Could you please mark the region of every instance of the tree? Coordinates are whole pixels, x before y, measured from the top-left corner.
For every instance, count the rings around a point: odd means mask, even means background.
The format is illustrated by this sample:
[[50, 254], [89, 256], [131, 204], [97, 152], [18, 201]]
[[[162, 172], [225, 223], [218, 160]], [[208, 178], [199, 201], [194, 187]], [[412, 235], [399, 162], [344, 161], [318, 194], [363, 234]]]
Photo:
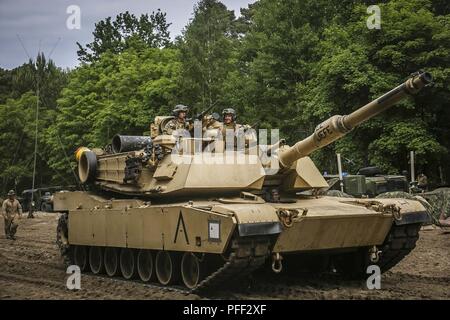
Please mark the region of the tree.
[[[318, 50], [323, 26], [337, 14], [336, 5], [327, 1], [290, 1], [282, 0], [276, 1], [262, 0], [252, 5], [247, 10], [242, 10], [243, 16], [239, 21], [240, 30], [246, 32], [240, 38], [236, 70], [230, 73], [225, 85], [226, 98], [234, 105], [239, 106], [239, 112], [244, 116], [240, 119], [253, 123], [256, 119], [262, 120], [261, 126], [267, 128], [279, 128], [283, 136], [293, 141], [305, 136], [313, 128], [312, 124], [299, 126], [298, 115], [300, 111], [296, 103], [295, 98], [297, 85], [306, 81], [313, 76], [311, 70], [315, 62], [321, 58]], [[342, 12], [345, 8], [347, 1], [342, 1]]]
[[368, 7], [373, 1], [340, 1], [339, 6], [329, 1], [261, 0], [241, 11], [242, 16], [237, 22], [239, 33], [237, 49], [233, 54], [237, 67], [230, 71], [224, 85], [225, 101], [240, 108], [241, 121], [252, 123], [262, 119], [260, 126], [267, 128], [280, 128], [282, 136], [292, 143], [311, 134], [317, 124], [335, 114], [347, 114], [402, 82], [410, 73], [422, 69], [432, 72], [436, 80], [434, 85], [412, 99], [407, 99], [386, 114], [378, 116], [335, 143], [313, 154], [319, 168], [328, 171], [334, 167], [336, 151], [353, 161], [346, 169], [355, 172], [359, 167], [372, 164], [381, 166], [386, 172], [398, 172], [408, 167], [407, 150], [416, 150], [419, 155], [418, 164], [436, 179], [436, 170], [430, 170], [450, 160], [446, 152], [450, 140], [448, 126], [449, 112], [445, 105], [449, 104], [448, 75], [449, 56], [448, 6], [439, 0], [385, 1], [380, 2], [382, 30], [369, 30], [366, 25]]
[[47, 60], [43, 54], [39, 53], [35, 61], [31, 60], [20, 67], [5, 72], [7, 79], [4, 85], [10, 89], [4, 93], [0, 106], [0, 125], [2, 134], [0, 136], [0, 151], [2, 155], [0, 163], [0, 175], [3, 192], [15, 186], [22, 188], [31, 187], [31, 182], [33, 171], [34, 147], [36, 123], [36, 108], [38, 104], [37, 90], [39, 86], [39, 112], [38, 135], [37, 170], [37, 180], [39, 185], [50, 184], [55, 172], [50, 169], [47, 163], [47, 155], [49, 151], [44, 140], [45, 129], [54, 121], [53, 114], [56, 107], [56, 100], [62, 88], [66, 83], [67, 73], [56, 67], [52, 60]]
[[[367, 13], [365, 5], [355, 5], [346, 24], [333, 22], [325, 29], [324, 38], [320, 43], [321, 60], [313, 67], [314, 77], [305, 83], [297, 85], [297, 95], [303, 121], [316, 123], [333, 114], [346, 114], [372, 100], [400, 83], [413, 72], [424, 68], [435, 76], [435, 85], [416, 96], [403, 101], [387, 113], [380, 115], [355, 130], [348, 136], [317, 154], [340, 152], [351, 156], [356, 164], [348, 168], [354, 170], [365, 165], [377, 165], [389, 173], [397, 173], [408, 167], [408, 150], [414, 150], [421, 156], [416, 160], [423, 169], [427, 168], [427, 175], [437, 178], [437, 169], [448, 149], [448, 129], [449, 113], [445, 106], [449, 102], [448, 71], [449, 44], [450, 34], [447, 27], [449, 16], [437, 16], [433, 13], [431, 1], [422, 0], [408, 1], [399, 0], [380, 4], [382, 15], [382, 26], [380, 30], [369, 30], [366, 26]], [[321, 161], [320, 166], [327, 165]]]
[[169, 47], [170, 43], [169, 30], [170, 24], [166, 20], [166, 14], [158, 10], [150, 15], [146, 14], [142, 14], [139, 18], [127, 11], [116, 16], [114, 21], [109, 17], [95, 24], [94, 37], [94, 41], [88, 44], [84, 47], [77, 42], [79, 49], [77, 53], [80, 61], [85, 62], [92, 62], [98, 60], [101, 54], [106, 52], [119, 53], [131, 47], [145, 46], [155, 48]]
[[237, 35], [235, 28], [235, 19], [234, 12], [227, 10], [226, 6], [220, 2], [215, 0], [203, 0], [198, 3], [194, 9], [194, 17], [183, 32], [183, 37], [178, 39], [178, 46], [180, 50], [182, 63], [180, 81], [179, 85], [180, 89], [180, 101], [193, 107], [198, 111], [206, 107], [214, 105], [221, 106], [225, 106], [224, 91], [223, 85], [229, 73], [233, 68], [235, 62], [232, 58], [233, 51], [235, 47], [235, 42]]
[[[111, 142], [112, 137], [116, 134], [139, 135], [149, 131], [149, 126], [155, 115], [167, 114], [176, 102], [176, 86], [180, 69], [178, 51], [174, 49], [167, 49], [151, 48], [141, 49], [129, 48], [119, 55], [108, 52], [102, 55], [97, 62], [79, 67], [71, 74], [70, 81], [58, 100], [58, 107], [55, 121], [46, 132], [46, 141], [51, 147], [50, 163], [52, 168], [71, 176], [76, 165], [72, 156], [76, 149], [81, 146], [92, 147], [102, 147]], [[70, 155], [69, 160], [65, 155]]]

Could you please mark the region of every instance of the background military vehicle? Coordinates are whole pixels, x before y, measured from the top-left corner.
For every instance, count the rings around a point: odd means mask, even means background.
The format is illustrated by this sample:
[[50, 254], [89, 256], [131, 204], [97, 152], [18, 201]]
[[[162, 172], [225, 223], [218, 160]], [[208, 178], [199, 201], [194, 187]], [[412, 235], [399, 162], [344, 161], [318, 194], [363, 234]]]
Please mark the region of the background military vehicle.
[[[356, 197], [368, 197], [373, 198], [383, 193], [400, 191], [405, 192], [409, 192], [409, 184], [406, 176], [398, 175], [389, 175], [383, 174], [379, 168], [375, 167], [361, 168], [356, 175], [347, 175], [343, 176], [343, 182], [344, 192], [349, 195]], [[330, 186], [330, 190], [340, 190], [340, 183], [338, 175], [326, 175], [325, 178]]]
[[[290, 147], [281, 141], [273, 145], [258, 146], [247, 141], [243, 150], [239, 148], [225, 151], [220, 135], [208, 135], [204, 138], [161, 135], [161, 130], [169, 117], [156, 117], [151, 137], [128, 137], [116, 136], [113, 140], [115, 153], [99, 149], [79, 148], [77, 155], [80, 181], [91, 185], [91, 191], [59, 192], [54, 195], [54, 209], [63, 213], [60, 218], [57, 231], [57, 241], [67, 262], [77, 264], [83, 270], [115, 276], [120, 274], [126, 279], [138, 277], [144, 282], [154, 281], [166, 286], [182, 282], [187, 288], [198, 291], [227, 283], [249, 274], [269, 261], [275, 273], [309, 260], [313, 271], [325, 270], [332, 264], [340, 273], [355, 276], [365, 275], [367, 264], [378, 264], [383, 272], [397, 263], [414, 248], [422, 221], [426, 219], [425, 209], [419, 202], [402, 199], [343, 199], [317, 196], [317, 191], [328, 185], [308, 155], [342, 137], [356, 126], [387, 109], [406, 96], [417, 93], [431, 81], [431, 74], [419, 71], [404, 83], [347, 116], [334, 116], [320, 124], [312, 135]], [[311, 195], [298, 194], [303, 191], [310, 191]]]
[[52, 194], [57, 191], [62, 190], [74, 190], [77, 188], [74, 186], [68, 186], [64, 187], [60, 186], [54, 186], [52, 187], [48, 187], [31, 189], [27, 189], [22, 192], [20, 198], [18, 198], [22, 206], [23, 211], [27, 213], [30, 209], [30, 206], [33, 206], [33, 211], [53, 212]]

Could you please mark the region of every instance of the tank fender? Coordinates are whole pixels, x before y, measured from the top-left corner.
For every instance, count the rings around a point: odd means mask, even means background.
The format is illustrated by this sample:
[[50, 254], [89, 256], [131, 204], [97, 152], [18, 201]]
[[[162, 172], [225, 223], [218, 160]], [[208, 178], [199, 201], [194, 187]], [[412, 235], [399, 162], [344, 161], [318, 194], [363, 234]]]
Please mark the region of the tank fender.
[[262, 222], [260, 223], [247, 223], [239, 224], [238, 227], [238, 231], [240, 236], [244, 236], [265, 235], [272, 235], [281, 233], [282, 231], [281, 223], [279, 222]]
[[228, 214], [232, 214], [236, 219], [238, 231], [240, 236], [271, 235], [282, 233], [282, 227], [275, 208], [265, 203], [259, 203], [257, 204], [221, 204], [214, 207], [212, 211]]
[[420, 223], [424, 224], [432, 222], [430, 217], [429, 214], [425, 211], [421, 211], [417, 212], [411, 212], [403, 214], [402, 215], [400, 220], [396, 219], [394, 221], [396, 226], [397, 225], [403, 225]]

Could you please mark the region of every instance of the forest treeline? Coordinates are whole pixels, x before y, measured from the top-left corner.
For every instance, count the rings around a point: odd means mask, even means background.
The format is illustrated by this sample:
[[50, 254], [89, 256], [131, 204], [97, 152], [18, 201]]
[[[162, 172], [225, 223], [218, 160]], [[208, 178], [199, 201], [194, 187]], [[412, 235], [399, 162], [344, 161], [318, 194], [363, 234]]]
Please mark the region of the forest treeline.
[[[37, 186], [76, 184], [74, 152], [79, 146], [105, 146], [116, 133], [138, 135], [149, 131], [149, 125], [155, 115], [168, 114], [174, 105], [180, 103], [190, 106], [194, 114], [211, 105], [218, 111], [225, 107], [234, 107], [239, 115], [239, 122], [251, 124], [258, 122], [258, 128], [279, 128], [282, 136], [291, 144], [309, 135], [317, 124], [334, 114], [347, 114], [404, 81], [412, 72], [423, 69], [432, 73], [435, 81], [432, 87], [363, 125], [341, 140], [313, 154], [313, 158], [321, 171], [335, 172], [335, 153], [340, 152], [344, 158], [344, 170], [354, 173], [362, 166], [378, 165], [387, 173], [397, 173], [409, 168], [408, 152], [413, 149], [416, 153], [417, 170], [426, 173], [435, 184], [450, 179], [450, 62], [450, 13], [448, 0], [397, 0], [393, 1], [321, 0], [260, 0], [242, 9], [239, 17], [218, 0], [202, 0], [196, 4], [192, 18], [181, 34], [172, 41], [168, 30], [170, 25], [165, 13], [158, 11], [138, 17], [127, 12], [100, 21], [96, 24], [91, 44], [78, 44], [79, 66], [72, 70], [61, 69], [42, 54], [13, 70], [0, 70], [0, 177], [2, 192], [11, 188], [22, 189], [31, 187], [33, 166], [36, 105], [39, 105], [37, 173]], [[381, 10], [381, 29], [369, 29], [367, 7], [377, 3]]]

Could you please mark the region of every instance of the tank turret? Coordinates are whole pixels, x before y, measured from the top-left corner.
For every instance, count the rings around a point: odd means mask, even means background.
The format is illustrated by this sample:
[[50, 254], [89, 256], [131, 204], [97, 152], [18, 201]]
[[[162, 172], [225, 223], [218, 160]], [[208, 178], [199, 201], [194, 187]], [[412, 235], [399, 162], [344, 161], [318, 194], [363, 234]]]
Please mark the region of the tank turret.
[[[172, 117], [157, 117], [151, 127], [152, 137], [115, 136], [110, 146], [102, 152], [81, 148], [77, 155], [80, 181], [93, 183], [101, 189], [123, 194], [149, 197], [178, 196], [187, 196], [192, 197], [210, 194], [234, 194], [244, 191], [257, 192], [266, 188], [279, 187], [285, 191], [294, 192], [314, 188], [325, 188], [327, 184], [308, 155], [340, 138], [357, 126], [389, 108], [408, 95], [415, 94], [432, 81], [431, 74], [424, 72], [417, 72], [401, 85], [348, 115], [335, 115], [320, 124], [312, 135], [290, 147], [284, 144], [283, 140], [276, 144], [265, 148], [266, 152], [278, 158], [275, 170], [267, 170], [273, 164], [272, 160], [268, 163], [257, 157], [251, 161], [236, 150], [231, 150], [233, 162], [229, 162], [231, 152], [224, 152], [224, 142], [220, 139], [222, 135], [194, 138], [184, 135], [162, 135], [164, 125]], [[198, 161], [198, 151], [203, 151], [214, 142], [214, 161], [206, 162]], [[173, 150], [181, 150], [183, 154], [183, 161], [174, 161], [179, 152]], [[255, 144], [245, 143], [247, 155]]]

